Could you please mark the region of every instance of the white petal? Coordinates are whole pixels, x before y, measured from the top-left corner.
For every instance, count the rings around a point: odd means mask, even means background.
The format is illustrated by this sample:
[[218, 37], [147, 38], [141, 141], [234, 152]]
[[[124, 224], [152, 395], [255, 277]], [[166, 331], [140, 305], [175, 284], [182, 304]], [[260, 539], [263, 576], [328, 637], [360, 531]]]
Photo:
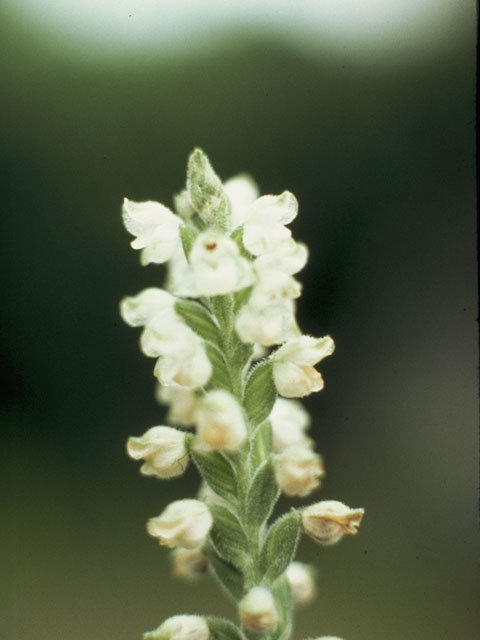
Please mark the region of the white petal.
[[252, 205], [249, 215], [249, 221], [253, 219], [261, 219], [265, 225], [274, 223], [282, 225], [289, 224], [296, 216], [298, 212], [298, 203], [294, 195], [290, 191], [285, 191], [277, 196], [269, 195], [263, 196], [257, 199]]
[[202, 387], [207, 383], [211, 376], [212, 372], [212, 366], [201, 343], [191, 351], [184, 354], [174, 354], [170, 356], [160, 358], [157, 362], [154, 370], [154, 374], [162, 385], [170, 385], [175, 384], [190, 389]]
[[146, 326], [140, 337], [140, 344], [142, 352], [149, 357], [154, 357], [174, 355], [181, 357], [186, 353], [197, 347], [200, 340], [192, 330], [176, 317], [174, 311], [166, 310], [156, 315]]
[[281, 271], [286, 274], [293, 275], [303, 269], [308, 259], [308, 250], [305, 244], [295, 242], [292, 237], [280, 242], [280, 243], [271, 250], [257, 257], [254, 264], [256, 272], [260, 273], [263, 271], [273, 269]]
[[322, 338], [315, 338], [311, 336], [303, 335], [290, 340], [277, 351], [275, 355], [276, 360], [287, 361], [300, 365], [314, 365], [333, 353], [335, 347], [333, 339], [329, 336], [325, 336]]
[[294, 336], [297, 330], [293, 310], [293, 305], [286, 303], [273, 305], [262, 307], [258, 307], [248, 304], [243, 307], [238, 314], [235, 323], [235, 328], [241, 340], [246, 343], [259, 344], [263, 346], [272, 346], [280, 343]]
[[122, 215], [124, 224], [128, 232], [135, 236], [139, 236], [151, 230], [165, 219], [171, 218], [176, 219], [175, 215], [166, 207], [159, 203], [154, 201], [136, 202], [125, 198], [123, 202]]
[[244, 222], [248, 211], [248, 207], [258, 198], [259, 190], [257, 185], [251, 176], [247, 174], [240, 174], [231, 178], [224, 183], [224, 189], [230, 200], [232, 207], [232, 227], [235, 228]]
[[173, 309], [175, 299], [171, 294], [164, 290], [157, 288], [151, 287], [145, 289], [135, 296], [129, 296], [122, 299], [120, 303], [120, 314], [124, 321], [131, 326], [143, 326], [149, 322], [155, 315], [169, 309]]
[[190, 260], [195, 287], [199, 295], [211, 296], [222, 295], [239, 290], [253, 283], [254, 279], [253, 269], [250, 263], [240, 255], [238, 247], [232, 239], [214, 231], [208, 231], [200, 234], [195, 241], [190, 254]]

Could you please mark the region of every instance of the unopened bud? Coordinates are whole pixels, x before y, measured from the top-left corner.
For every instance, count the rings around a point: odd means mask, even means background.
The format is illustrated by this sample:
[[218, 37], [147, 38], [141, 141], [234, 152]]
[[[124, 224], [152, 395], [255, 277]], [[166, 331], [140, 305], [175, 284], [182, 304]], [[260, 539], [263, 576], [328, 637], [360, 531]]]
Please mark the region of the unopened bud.
[[264, 587], [256, 586], [251, 589], [239, 604], [239, 614], [242, 625], [251, 631], [262, 632], [273, 629], [278, 624], [278, 615], [272, 593]]
[[321, 544], [326, 545], [331, 545], [336, 543], [345, 535], [355, 535], [364, 515], [364, 508], [352, 509], [338, 501], [322, 501], [304, 509], [302, 513], [302, 525], [305, 533]]
[[275, 402], [271, 413], [269, 417], [272, 427], [274, 449], [278, 454], [288, 447], [298, 444], [302, 444], [307, 447], [311, 447], [311, 440], [304, 434], [310, 423], [310, 417], [308, 413], [300, 402], [293, 400], [289, 400], [279, 397]]
[[302, 605], [309, 603], [315, 597], [315, 584], [312, 570], [308, 565], [298, 562], [292, 562], [288, 567], [286, 571], [286, 576], [290, 586], [294, 603]]
[[219, 450], [233, 451], [238, 450], [247, 438], [247, 430], [242, 409], [232, 394], [223, 390], [214, 390], [206, 394], [199, 403], [196, 415], [197, 429], [197, 445]]
[[226, 229], [229, 225], [230, 209], [231, 208], [229, 200], [223, 189], [221, 181], [213, 169], [208, 158], [201, 149], [197, 148], [189, 156], [187, 168], [187, 187], [192, 205], [198, 213], [204, 222]]
[[144, 640], [208, 640], [210, 636], [210, 632], [207, 623], [203, 617], [192, 615], [179, 615], [169, 618], [155, 630], [143, 634]]
[[301, 444], [288, 447], [275, 457], [275, 469], [277, 482], [282, 491], [287, 495], [304, 497], [320, 486], [321, 480], [325, 473], [322, 458], [312, 450]]

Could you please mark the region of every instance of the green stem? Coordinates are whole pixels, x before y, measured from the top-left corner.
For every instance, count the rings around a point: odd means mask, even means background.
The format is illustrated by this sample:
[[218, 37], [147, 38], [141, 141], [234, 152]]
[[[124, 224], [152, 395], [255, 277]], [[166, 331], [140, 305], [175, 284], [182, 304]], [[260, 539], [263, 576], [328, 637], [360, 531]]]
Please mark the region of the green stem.
[[[231, 384], [231, 392], [245, 409], [244, 398], [245, 377], [248, 370], [247, 364], [251, 361], [252, 347], [244, 344], [240, 341], [235, 331], [234, 324], [235, 317], [234, 308], [234, 299], [232, 295], [210, 298], [208, 304], [219, 325], [222, 338], [222, 347]], [[236, 456], [234, 462], [236, 474], [239, 481], [237, 496], [239, 507], [237, 515], [248, 540], [249, 544], [249, 552], [248, 565], [244, 570], [245, 581], [244, 590], [244, 596], [253, 587], [262, 583], [263, 577], [260, 573], [259, 559], [262, 543], [264, 525], [254, 526], [248, 522], [247, 513], [247, 494], [251, 480], [259, 464], [273, 454], [273, 449], [263, 448], [261, 452], [261, 459], [257, 461], [257, 466], [253, 469], [249, 454], [252, 443], [251, 436], [247, 447]], [[244, 629], [245, 634], [249, 640], [276, 640], [280, 638], [286, 640], [290, 634], [285, 632], [291, 624], [291, 620], [282, 620], [276, 629], [263, 633], [254, 633]], [[253, 425], [248, 424], [249, 433], [252, 437]]]

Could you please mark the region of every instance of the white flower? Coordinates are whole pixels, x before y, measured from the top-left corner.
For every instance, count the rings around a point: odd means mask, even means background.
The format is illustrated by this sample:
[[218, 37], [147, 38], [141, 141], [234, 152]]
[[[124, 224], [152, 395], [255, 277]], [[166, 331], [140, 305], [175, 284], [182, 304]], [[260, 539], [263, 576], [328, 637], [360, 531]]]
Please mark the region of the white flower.
[[302, 512], [302, 526], [305, 532], [316, 541], [323, 545], [331, 545], [336, 543], [345, 535], [355, 535], [364, 515], [364, 508], [352, 509], [340, 502], [332, 501], [323, 501], [312, 505], [306, 508]]
[[324, 636], [320, 637], [313, 640], [342, 640], [341, 638], [332, 636]]
[[142, 249], [141, 261], [144, 265], [150, 263], [162, 263], [168, 260], [173, 254], [180, 242], [179, 227], [180, 219], [161, 203], [151, 201], [143, 202], [135, 202], [124, 198], [122, 211], [123, 221], [127, 231], [136, 237], [130, 245], [135, 249]]
[[172, 551], [172, 572], [174, 576], [182, 579], [194, 581], [207, 571], [208, 564], [207, 559], [200, 549], [186, 549], [179, 547]]
[[291, 276], [279, 270], [272, 269], [256, 271], [258, 279], [253, 288], [247, 304], [258, 309], [268, 306], [281, 304], [299, 297], [302, 289], [301, 284]]
[[310, 440], [306, 437], [305, 432], [310, 424], [310, 417], [308, 413], [300, 402], [293, 400], [289, 400], [279, 397], [275, 402], [271, 413], [269, 417], [272, 427], [274, 450], [278, 453], [291, 445], [302, 444], [305, 446], [310, 446]]
[[216, 390], [208, 392], [200, 401], [196, 414], [197, 434], [196, 445], [219, 450], [233, 451], [238, 450], [247, 438], [247, 429], [244, 418], [242, 408], [232, 394], [224, 390]]
[[196, 615], [178, 615], [169, 618], [155, 630], [143, 634], [144, 640], [208, 640], [210, 636], [210, 632], [207, 624], [204, 618]]
[[140, 345], [143, 353], [148, 357], [171, 356], [175, 356], [185, 352], [192, 352], [202, 340], [174, 313], [167, 310], [157, 314], [149, 321], [140, 337]]
[[294, 307], [290, 300], [281, 304], [256, 308], [248, 303], [241, 308], [236, 317], [235, 322], [235, 329], [239, 337], [243, 342], [257, 344], [264, 346], [272, 346], [282, 342], [290, 337], [294, 337], [298, 333], [294, 312]]
[[248, 213], [248, 208], [255, 200], [259, 195], [259, 189], [252, 177], [247, 174], [240, 174], [229, 179], [223, 184], [224, 190], [231, 202], [231, 216], [232, 228], [235, 228], [243, 223]]
[[321, 479], [324, 475], [324, 468], [322, 458], [310, 449], [302, 445], [297, 444], [286, 448], [285, 450], [275, 456], [275, 471], [277, 483], [283, 492], [287, 495], [304, 497], [320, 486]]
[[164, 312], [173, 312], [175, 300], [174, 296], [162, 289], [151, 287], [143, 290], [135, 296], [128, 296], [123, 298], [120, 303], [120, 313], [123, 320], [131, 326], [144, 326], [157, 315]]
[[246, 249], [255, 256], [261, 255], [273, 249], [281, 242], [291, 237], [291, 232], [284, 225], [288, 224], [296, 217], [298, 210], [298, 204], [294, 194], [286, 191], [277, 196], [269, 195], [263, 196], [254, 201], [250, 207], [244, 223], [243, 240]]
[[330, 335], [317, 339], [310, 336], [300, 336], [290, 340], [276, 351], [273, 355], [273, 377], [278, 392], [285, 397], [302, 397], [322, 389], [324, 385], [321, 374], [313, 366], [327, 356], [332, 354], [334, 350], [334, 343]]
[[240, 339], [244, 342], [270, 346], [277, 344], [297, 335], [298, 331], [295, 319], [295, 309], [293, 299], [300, 295], [301, 285], [294, 278], [279, 271], [268, 270], [258, 273], [258, 281], [254, 286], [248, 301], [240, 310], [235, 321], [235, 327]]
[[315, 583], [312, 570], [307, 564], [296, 562], [292, 562], [288, 567], [286, 571], [286, 576], [290, 586], [294, 602], [301, 605], [309, 603], [315, 597]]
[[239, 604], [239, 614], [241, 622], [247, 629], [257, 632], [262, 632], [273, 629], [278, 624], [278, 614], [272, 593], [266, 587], [254, 586], [247, 594]]
[[254, 262], [255, 270], [259, 272], [272, 269], [281, 271], [288, 275], [293, 275], [303, 269], [308, 259], [308, 248], [302, 243], [298, 243], [292, 238], [287, 238], [277, 244], [270, 250], [257, 257]]
[[140, 470], [143, 475], [154, 476], [161, 478], [171, 478], [182, 474], [186, 469], [188, 462], [188, 454], [185, 445], [185, 434], [173, 428], [165, 426], [157, 426], [151, 428], [140, 437], [130, 437], [127, 442], [127, 451], [129, 456], [136, 460], [143, 458], [145, 461]]
[[194, 286], [193, 278], [191, 268], [184, 253], [183, 246], [179, 246], [170, 259], [167, 264], [168, 269], [165, 287], [175, 295], [185, 297], [195, 297], [196, 293]]
[[237, 244], [230, 238], [213, 230], [209, 230], [201, 233], [197, 236], [189, 256], [195, 288], [199, 296], [209, 296], [222, 295], [239, 290], [253, 283], [254, 279], [253, 269], [250, 263], [240, 255]]
[[160, 516], [150, 519], [147, 523], [147, 530], [150, 535], [158, 538], [161, 545], [173, 548], [178, 546], [188, 549], [200, 548], [204, 543], [213, 523], [213, 519], [208, 508], [204, 502], [193, 499], [184, 499], [173, 502], [167, 506]]
[[187, 343], [175, 353], [171, 355], [166, 355], [158, 359], [154, 369], [154, 375], [162, 385], [177, 385], [189, 389], [193, 389], [205, 386], [210, 378], [212, 373], [212, 366], [204, 348], [202, 340], [198, 340]]
[[195, 413], [197, 408], [198, 398], [191, 389], [174, 386], [163, 386], [158, 383], [156, 391], [156, 398], [161, 404], [165, 404], [169, 406], [169, 410], [167, 414], [167, 421], [185, 427], [192, 427], [195, 423]]

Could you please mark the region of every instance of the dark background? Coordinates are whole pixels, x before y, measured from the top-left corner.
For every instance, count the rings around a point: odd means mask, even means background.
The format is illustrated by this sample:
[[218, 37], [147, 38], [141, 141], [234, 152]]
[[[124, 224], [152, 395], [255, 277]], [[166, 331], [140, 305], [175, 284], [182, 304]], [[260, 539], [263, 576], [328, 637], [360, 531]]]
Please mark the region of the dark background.
[[3, 275], [1, 357], [7, 379], [2, 386], [2, 470], [6, 472], [6, 500], [2, 515], [6, 638], [105, 640], [137, 638], [175, 612], [236, 614], [209, 579], [197, 587], [171, 580], [166, 555], [145, 532], [143, 523], [176, 497], [192, 497], [199, 480], [192, 467], [182, 479], [166, 483], [144, 478], [123, 452], [126, 438], [162, 421], [163, 411], [153, 400], [152, 362], [139, 354], [136, 333], [118, 320], [118, 299], [163, 281], [161, 267], [140, 268], [120, 219], [121, 198], [156, 199], [170, 206], [172, 194], [183, 186], [186, 158], [194, 146], [202, 146], [223, 179], [248, 169], [265, 193], [295, 192], [301, 212], [292, 226], [296, 238], [308, 243], [312, 255], [300, 278], [305, 285], [298, 312], [302, 329], [315, 335], [333, 334], [337, 353], [322, 365], [327, 388], [305, 402], [313, 416], [313, 434], [326, 461], [328, 475], [318, 499], [337, 499], [367, 512], [359, 535], [327, 550], [304, 540], [298, 557], [318, 567], [318, 599], [297, 616], [296, 638], [335, 634], [347, 640], [474, 639], [478, 630], [478, 486], [476, 290], [474, 183], [474, 3], [439, 46], [382, 65], [358, 58], [354, 50], [306, 54], [258, 30], [233, 32], [200, 55], [124, 58], [120, 61], [64, 56], [60, 45], [7, 11], [0, 26], [4, 96], [1, 102], [2, 270]]

